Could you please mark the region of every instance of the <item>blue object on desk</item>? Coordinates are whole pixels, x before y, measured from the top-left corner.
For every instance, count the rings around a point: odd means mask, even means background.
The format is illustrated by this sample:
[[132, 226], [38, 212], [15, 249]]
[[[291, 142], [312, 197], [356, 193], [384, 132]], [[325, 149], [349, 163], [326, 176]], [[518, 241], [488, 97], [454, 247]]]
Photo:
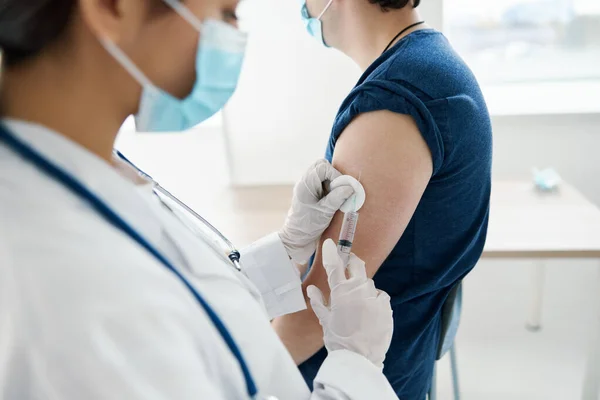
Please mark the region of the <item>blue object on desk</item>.
[[539, 190], [546, 191], [551, 191], [557, 188], [561, 182], [561, 178], [557, 172], [553, 168], [548, 168], [541, 170], [534, 168], [533, 172], [534, 176], [534, 182], [536, 186]]

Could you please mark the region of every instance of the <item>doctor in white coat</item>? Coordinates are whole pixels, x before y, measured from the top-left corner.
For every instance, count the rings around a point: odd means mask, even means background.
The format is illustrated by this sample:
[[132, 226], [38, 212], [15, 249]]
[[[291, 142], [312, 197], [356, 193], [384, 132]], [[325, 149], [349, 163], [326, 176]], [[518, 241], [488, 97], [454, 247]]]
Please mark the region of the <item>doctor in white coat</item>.
[[394, 399], [395, 395], [381, 371], [392, 332], [390, 297], [376, 290], [360, 259], [353, 256], [344, 267], [331, 240], [324, 245], [323, 259], [332, 293], [325, 298], [315, 286], [308, 289], [311, 306], [320, 319], [329, 356], [317, 377], [311, 394], [288, 353], [271, 328], [269, 318], [306, 308], [295, 264], [303, 264], [314, 251], [319, 238], [337, 210], [358, 189], [344, 184], [325, 194], [322, 185], [341, 175], [324, 160], [312, 165], [296, 187], [290, 212], [282, 229], [242, 251], [243, 272], [239, 272], [182, 224], [158, 199], [151, 187], [132, 168], [113, 159], [113, 145], [120, 126], [127, 116], [134, 113], [139, 131], [181, 131], [197, 124], [219, 110], [235, 90], [246, 38], [236, 28], [234, 0], [4, 0], [0, 9], [0, 46], [3, 52], [0, 137], [0, 400], [58, 399], [208, 400], [241, 399]]

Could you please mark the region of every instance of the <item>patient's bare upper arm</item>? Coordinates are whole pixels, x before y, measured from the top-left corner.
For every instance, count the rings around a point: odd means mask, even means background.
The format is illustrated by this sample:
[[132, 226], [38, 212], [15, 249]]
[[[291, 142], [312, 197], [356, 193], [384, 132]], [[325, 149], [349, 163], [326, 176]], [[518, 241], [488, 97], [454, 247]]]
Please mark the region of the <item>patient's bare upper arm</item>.
[[[365, 261], [369, 276], [373, 276], [401, 237], [413, 214], [431, 177], [433, 169], [431, 154], [412, 117], [385, 111], [378, 111], [360, 115], [346, 128], [336, 144], [333, 161], [333, 165], [343, 173], [359, 178], [365, 189], [367, 195], [365, 204], [361, 210], [353, 248], [353, 252]], [[305, 285], [315, 284], [324, 290], [328, 289], [319, 251]], [[332, 224], [326, 231], [322, 239], [331, 238], [337, 241], [342, 221], [342, 215], [338, 212]]]

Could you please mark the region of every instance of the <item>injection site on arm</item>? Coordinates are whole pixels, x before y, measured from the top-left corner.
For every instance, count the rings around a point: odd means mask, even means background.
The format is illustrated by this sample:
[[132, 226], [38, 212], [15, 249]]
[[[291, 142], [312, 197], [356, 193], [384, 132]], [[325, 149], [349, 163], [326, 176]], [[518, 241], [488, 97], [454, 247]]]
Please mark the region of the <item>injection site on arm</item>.
[[359, 183], [361, 174], [359, 172], [359, 180], [349, 175], [341, 176], [331, 183], [330, 189], [345, 185], [351, 186], [354, 190], [354, 194], [341, 206], [340, 211], [344, 214], [344, 218], [337, 243], [338, 247], [338, 251], [345, 264], [347, 264], [351, 251], [359, 216], [358, 212], [365, 202], [366, 196], [363, 186]]
[[[399, 240], [410, 220], [431, 177], [433, 168], [431, 154], [414, 120], [409, 116], [386, 111], [377, 111], [359, 115], [347, 127], [337, 141], [333, 158], [333, 166], [345, 175], [359, 176], [368, 198], [360, 209], [360, 222], [357, 226], [352, 243], [352, 252], [365, 261], [368, 276], [373, 277]], [[274, 327], [297, 363], [302, 363], [318, 351], [323, 345], [319, 324], [311, 309], [274, 320]], [[329, 292], [326, 275], [322, 265], [319, 247], [312, 266], [303, 286], [316, 285], [327, 296]], [[322, 236], [321, 243], [330, 238], [338, 241], [344, 220], [344, 212], [338, 212], [329, 227]]]

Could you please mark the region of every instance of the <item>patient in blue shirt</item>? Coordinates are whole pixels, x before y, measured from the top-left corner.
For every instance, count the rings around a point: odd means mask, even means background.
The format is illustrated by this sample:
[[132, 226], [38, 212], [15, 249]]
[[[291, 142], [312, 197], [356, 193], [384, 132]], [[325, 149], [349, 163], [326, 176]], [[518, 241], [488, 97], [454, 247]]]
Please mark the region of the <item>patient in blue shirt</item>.
[[[404, 34], [371, 63], [341, 106], [334, 123], [325, 156], [331, 161], [338, 140], [349, 124], [362, 114], [383, 110], [412, 117], [431, 154], [432, 175], [409, 222], [397, 243], [374, 276], [375, 286], [391, 295], [395, 323], [393, 340], [386, 358], [384, 372], [401, 400], [424, 400], [430, 386], [434, 363], [440, 338], [441, 309], [449, 293], [476, 264], [483, 250], [487, 229], [491, 183], [492, 133], [488, 111], [477, 81], [469, 69], [440, 32], [421, 26]], [[414, 5], [404, 0], [364, 0], [366, 7], [381, 7], [382, 18], [388, 21], [390, 12], [403, 12], [397, 16], [418, 20]], [[309, 386], [327, 353], [323, 349], [299, 366]], [[328, 34], [328, 14], [332, 14], [330, 24], [340, 28], [341, 11], [327, 10], [322, 17], [324, 40], [329, 44], [329, 37], [335, 38], [334, 33]], [[309, 1], [305, 12], [312, 16], [320, 14], [323, 1]], [[352, 55], [351, 47], [340, 42], [339, 48]], [[378, 17], [374, 10], [371, 17]], [[355, 23], [363, 21], [358, 17]]]

